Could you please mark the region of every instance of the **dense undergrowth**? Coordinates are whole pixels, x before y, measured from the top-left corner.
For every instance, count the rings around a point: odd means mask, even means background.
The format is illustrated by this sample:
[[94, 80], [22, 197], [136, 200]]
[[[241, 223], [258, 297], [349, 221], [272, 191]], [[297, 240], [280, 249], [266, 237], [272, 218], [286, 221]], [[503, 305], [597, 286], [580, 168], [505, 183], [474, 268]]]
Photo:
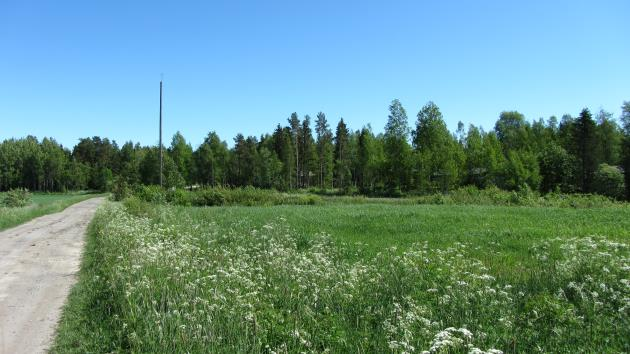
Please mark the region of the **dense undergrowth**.
[[11, 208], [25, 207], [31, 203], [31, 194], [28, 190], [24, 189], [14, 189], [6, 192], [0, 195], [0, 206], [4, 207]]
[[291, 193], [280, 192], [272, 189], [260, 189], [252, 187], [238, 188], [224, 188], [220, 187], [212, 188], [202, 188], [190, 190], [184, 189], [167, 189], [156, 186], [138, 186], [122, 191], [114, 191], [113, 196], [113, 200], [121, 200], [131, 197], [139, 199], [141, 201], [159, 204], [167, 204], [183, 206], [212, 206], [235, 205], [255, 206], [284, 205], [311, 205], [321, 203], [322, 198], [316, 195], [309, 194]]
[[478, 257], [481, 248], [492, 253], [493, 260], [510, 251], [497, 240], [488, 245], [483, 238], [472, 238], [443, 247], [434, 247], [432, 238], [400, 250], [393, 245], [374, 254], [365, 254], [361, 244], [340, 244], [325, 233], [300, 234], [280, 215], [258, 225], [240, 217], [218, 223], [206, 213], [189, 213], [193, 209], [150, 205], [128, 200], [125, 205], [109, 204], [98, 212], [93, 223], [78, 287], [73, 290], [53, 352], [242, 352], [259, 353], [316, 352], [473, 352], [622, 352], [630, 350], [630, 249], [628, 244], [599, 236], [532, 239], [521, 257], [529, 263], [526, 271], [517, 263], [500, 270]]
[[410, 196], [395, 198], [373, 197], [358, 195], [347, 195], [333, 190], [325, 191], [315, 189], [301, 190], [290, 193], [277, 191], [272, 189], [261, 189], [252, 187], [236, 188], [200, 188], [191, 190], [185, 189], [167, 189], [156, 186], [137, 186], [133, 188], [126, 187], [122, 190], [114, 190], [113, 199], [119, 201], [129, 197], [135, 197], [141, 201], [159, 204], [166, 204], [184, 206], [212, 206], [235, 205], [253, 206], [286, 205], [312, 205], [325, 203], [350, 203], [354, 204], [365, 203], [422, 204], [519, 206], [542, 207], [558, 207], [581, 208], [624, 206], [629, 205], [604, 196], [593, 194], [574, 194], [550, 193], [542, 195], [537, 192], [527, 188], [517, 191], [507, 191], [494, 187], [479, 189], [473, 186], [465, 187], [445, 193], [417, 196]]
[[555, 193], [541, 194], [528, 188], [525, 188], [518, 191], [508, 191], [502, 190], [496, 187], [491, 187], [484, 189], [478, 189], [475, 187], [465, 187], [443, 194], [438, 194], [415, 197], [414, 200], [421, 204], [473, 205], [525, 206], [538, 207], [566, 207], [579, 208], [600, 207], [627, 206], [627, 203], [615, 201], [615, 200], [605, 196], [594, 194], [575, 194]]

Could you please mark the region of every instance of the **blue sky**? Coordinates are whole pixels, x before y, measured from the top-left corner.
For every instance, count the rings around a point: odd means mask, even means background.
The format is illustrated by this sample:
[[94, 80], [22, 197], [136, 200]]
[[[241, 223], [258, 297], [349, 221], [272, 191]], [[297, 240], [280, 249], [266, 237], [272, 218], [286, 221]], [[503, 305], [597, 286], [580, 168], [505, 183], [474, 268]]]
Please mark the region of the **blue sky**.
[[461, 121], [492, 128], [501, 110], [519, 110], [529, 119], [569, 113], [576, 115], [585, 106], [595, 111], [604, 108], [618, 116], [622, 102], [630, 98], [630, 1], [258, 1], [254, 2], [236, 1], [52, 1], [0, 0], [0, 139], [30, 135], [53, 137], [66, 146], [73, 146], [80, 137], [98, 135], [122, 142], [131, 140], [146, 144], [157, 144], [158, 90], [161, 73], [165, 81], [164, 128], [167, 143], [177, 129], [196, 147], [212, 129], [231, 144], [237, 132], [252, 136], [271, 131], [294, 111], [314, 117], [319, 110], [326, 113], [333, 126], [342, 116], [354, 130], [370, 123], [377, 133], [384, 128], [391, 99], [399, 98], [407, 110], [412, 124], [420, 107], [431, 99], [440, 107], [451, 131]]

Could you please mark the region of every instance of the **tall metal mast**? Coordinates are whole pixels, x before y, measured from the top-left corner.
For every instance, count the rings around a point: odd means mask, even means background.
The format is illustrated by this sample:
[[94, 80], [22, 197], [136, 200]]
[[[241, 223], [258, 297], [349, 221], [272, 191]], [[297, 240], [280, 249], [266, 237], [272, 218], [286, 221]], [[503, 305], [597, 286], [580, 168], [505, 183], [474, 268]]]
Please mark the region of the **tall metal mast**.
[[163, 84], [161, 79], [160, 84], [160, 100], [159, 121], [159, 146], [160, 168], [160, 176], [159, 178], [160, 186], [163, 186], [163, 154], [162, 133], [162, 88]]

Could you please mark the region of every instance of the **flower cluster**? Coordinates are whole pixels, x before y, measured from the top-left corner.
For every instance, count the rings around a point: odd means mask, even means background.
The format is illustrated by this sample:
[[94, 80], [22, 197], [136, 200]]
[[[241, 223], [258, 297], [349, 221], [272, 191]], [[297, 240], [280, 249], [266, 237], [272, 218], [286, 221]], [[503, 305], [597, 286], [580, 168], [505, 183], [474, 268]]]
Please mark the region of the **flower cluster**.
[[[178, 213], [172, 216], [170, 207], [161, 207], [150, 218], [130, 215], [121, 205], [109, 204], [99, 211], [97, 219], [103, 221], [98, 232], [105, 276], [94, 281], [106, 282], [117, 303], [114, 310], [120, 329], [121, 344], [134, 351], [207, 352], [225, 351], [278, 353], [295, 352], [406, 352], [445, 353], [449, 352], [498, 353], [502, 350], [554, 350], [551, 338], [565, 340], [587, 322], [598, 323], [612, 320], [615, 327], [609, 334], [617, 337], [628, 331], [623, 325], [629, 318], [630, 299], [628, 245], [601, 238], [563, 239], [542, 241], [531, 249], [531, 256], [551, 271], [544, 279], [532, 277], [528, 282], [510, 284], [473, 255], [471, 243], [455, 243], [446, 248], [433, 248], [425, 241], [402, 251], [392, 247], [372, 256], [348, 257], [344, 247], [325, 234], [300, 235], [281, 217], [257, 225], [247, 220], [235, 220], [228, 226]], [[552, 290], [551, 296], [540, 295]], [[539, 346], [547, 340], [550, 346]]]

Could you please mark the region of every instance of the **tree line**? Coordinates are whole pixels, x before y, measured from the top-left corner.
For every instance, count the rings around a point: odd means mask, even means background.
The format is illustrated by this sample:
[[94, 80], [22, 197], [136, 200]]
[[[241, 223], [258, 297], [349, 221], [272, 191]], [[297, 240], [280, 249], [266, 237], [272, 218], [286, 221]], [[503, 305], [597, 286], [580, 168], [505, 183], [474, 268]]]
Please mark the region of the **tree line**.
[[[314, 120], [307, 114], [301, 120], [297, 113], [291, 114], [285, 125], [279, 123], [273, 132], [259, 136], [236, 135], [232, 149], [214, 132], [210, 132], [195, 150], [178, 131], [164, 152], [164, 182], [167, 187], [179, 187], [195, 185], [214, 186], [251, 186], [284, 190], [311, 188], [394, 196], [409, 193], [426, 193], [445, 192], [464, 185], [473, 185], [482, 188], [494, 185], [507, 190], [530, 188], [544, 193], [556, 191], [568, 193], [599, 193], [618, 198], [630, 198], [630, 179], [630, 102], [624, 102], [619, 120], [602, 109], [594, 115], [584, 108], [576, 118], [570, 115], [529, 121], [518, 111], [502, 111], [492, 131], [486, 131], [472, 124], [467, 129], [461, 121], [453, 134], [449, 131], [438, 106], [430, 101], [420, 109], [412, 127], [405, 109], [397, 99], [389, 107], [389, 116], [383, 132], [375, 135], [370, 125], [352, 131], [341, 117], [334, 129], [323, 112], [318, 113]], [[34, 191], [59, 191], [89, 189], [106, 190], [116, 183], [152, 185], [159, 183], [159, 147], [127, 142], [120, 147], [115, 141], [99, 137], [83, 138], [70, 150], [49, 137], [42, 140], [30, 136], [20, 139], [6, 139], [0, 145], [0, 191], [26, 187]]]

